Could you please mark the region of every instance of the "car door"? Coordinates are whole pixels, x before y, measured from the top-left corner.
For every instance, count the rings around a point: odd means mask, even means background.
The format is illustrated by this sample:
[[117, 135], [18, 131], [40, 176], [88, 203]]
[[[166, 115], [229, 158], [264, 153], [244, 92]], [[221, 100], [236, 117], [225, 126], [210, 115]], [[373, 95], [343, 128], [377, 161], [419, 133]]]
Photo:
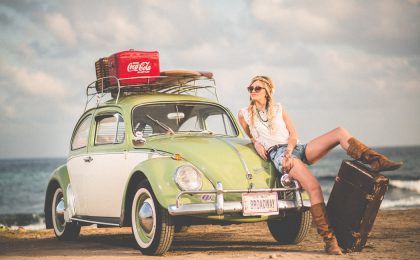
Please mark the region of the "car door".
[[78, 196], [82, 196], [84, 200], [81, 200], [80, 211], [81, 215], [97, 217], [104, 217], [119, 218], [121, 213], [121, 205], [126, 183], [131, 171], [126, 163], [127, 157], [127, 152], [125, 123], [121, 113], [117, 111], [111, 111], [103, 112], [99, 111], [95, 116], [93, 123], [93, 129], [92, 138], [85, 163], [84, 182], [88, 183], [89, 187], [84, 186], [83, 190], [79, 190]]
[[81, 215], [81, 205], [85, 205], [87, 203], [84, 200], [83, 192], [85, 189], [89, 189], [89, 183], [85, 182], [85, 173], [90, 171], [90, 164], [86, 163], [89, 157], [88, 150], [92, 128], [93, 111], [90, 111], [81, 117], [74, 130], [70, 146], [70, 151], [69, 156], [67, 162], [67, 167], [70, 180], [71, 191], [73, 192], [74, 197], [74, 201], [69, 201], [67, 206], [73, 207], [75, 215]]

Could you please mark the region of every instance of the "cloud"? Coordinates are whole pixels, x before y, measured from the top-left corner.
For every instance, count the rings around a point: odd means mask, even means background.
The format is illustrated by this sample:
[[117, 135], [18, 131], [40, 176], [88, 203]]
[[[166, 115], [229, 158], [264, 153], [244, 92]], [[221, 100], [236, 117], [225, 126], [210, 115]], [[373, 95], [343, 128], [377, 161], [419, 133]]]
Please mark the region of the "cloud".
[[144, 39], [147, 39], [148, 43], [157, 42], [162, 46], [166, 46], [171, 44], [174, 40], [176, 38], [178, 29], [173, 27], [173, 24], [164, 16], [162, 11], [161, 13], [153, 11], [143, 11], [139, 22], [141, 30], [140, 32]]
[[302, 35], [308, 35], [312, 37], [324, 37], [334, 32], [335, 29], [326, 17], [310, 8], [303, 5], [296, 5], [288, 1], [253, 1], [251, 5], [252, 12], [256, 19], [279, 29], [290, 35], [293, 31], [297, 34]]
[[60, 13], [51, 13], [45, 15], [45, 24], [47, 28], [58, 40], [66, 45], [66, 46], [71, 47], [75, 47], [77, 43], [77, 37], [75, 32], [71, 25], [69, 20], [64, 16]]
[[[390, 0], [365, 2], [362, 4], [357, 0], [339, 1], [330, 0], [322, 1], [308, 1], [302, 0], [288, 1], [271, 0], [273, 1], [252, 1], [250, 7], [255, 18], [263, 26], [269, 26], [270, 30], [265, 30], [271, 34], [267, 36], [289, 44], [316, 44], [320, 45], [327, 44], [333, 46], [358, 48], [366, 52], [384, 55], [403, 56], [420, 53], [420, 44], [415, 44], [420, 41], [419, 18], [420, 13], [419, 6], [408, 1], [394, 1]], [[273, 37], [272, 32], [277, 32]]]
[[61, 81], [52, 76], [45, 72], [37, 70], [29, 70], [25, 67], [6, 66], [4, 63], [0, 63], [0, 74], [3, 79], [2, 83], [3, 87], [13, 88], [20, 89], [25, 94], [29, 96], [50, 97], [62, 98], [66, 93], [65, 88]]
[[[161, 69], [196, 69], [213, 71], [218, 85], [219, 99], [235, 113], [248, 104], [248, 94], [245, 89], [251, 77], [260, 74], [271, 76], [277, 87], [275, 98], [286, 105], [296, 122], [303, 140], [339, 124], [357, 131], [376, 145], [406, 143], [420, 143], [419, 134], [406, 134], [420, 131], [420, 122], [413, 111], [420, 111], [420, 28], [419, 23], [420, 9], [419, 0], [396, 1], [388, 0], [362, 2], [358, 0], [337, 1], [333, 0], [315, 1], [297, 0], [247, 1], [195, 0], [171, 1], [158, 0], [120, 1], [50, 1], [0, 1], [0, 43], [0, 85], [2, 92], [0, 96], [1, 143], [14, 139], [15, 128], [23, 131], [32, 126], [56, 139], [48, 145], [59, 146], [61, 151], [67, 150], [68, 138], [64, 140], [63, 132], [70, 133], [74, 124], [84, 107], [86, 85], [95, 79], [94, 63], [98, 58], [132, 48], [139, 50], [159, 50]], [[33, 155], [44, 151], [39, 147], [34, 147]], [[370, 125], [362, 129], [360, 122]], [[377, 128], [389, 130], [377, 133]], [[392, 136], [388, 132], [403, 134]], [[0, 157], [8, 155], [0, 152]]]

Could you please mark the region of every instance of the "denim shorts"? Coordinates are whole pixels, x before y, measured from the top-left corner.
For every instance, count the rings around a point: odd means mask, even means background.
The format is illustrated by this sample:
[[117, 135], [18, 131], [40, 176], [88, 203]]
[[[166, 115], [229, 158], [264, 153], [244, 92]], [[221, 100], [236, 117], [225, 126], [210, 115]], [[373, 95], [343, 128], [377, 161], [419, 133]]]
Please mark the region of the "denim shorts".
[[[284, 158], [284, 154], [287, 148], [287, 144], [283, 144], [285, 145], [279, 145], [278, 149], [273, 149], [269, 152], [269, 156], [274, 165], [275, 168], [282, 174], [283, 174], [282, 169], [282, 162]], [[292, 152], [292, 157], [295, 158], [299, 159], [304, 163], [309, 165], [309, 163], [307, 160], [306, 155], [305, 153], [307, 144], [297, 144]]]

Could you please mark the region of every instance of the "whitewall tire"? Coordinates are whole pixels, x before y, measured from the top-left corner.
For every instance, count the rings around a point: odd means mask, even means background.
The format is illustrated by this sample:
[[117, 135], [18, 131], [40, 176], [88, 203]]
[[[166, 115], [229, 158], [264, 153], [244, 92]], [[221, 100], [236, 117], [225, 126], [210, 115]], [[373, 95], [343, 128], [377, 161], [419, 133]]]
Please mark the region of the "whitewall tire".
[[63, 192], [59, 186], [53, 194], [51, 212], [52, 216], [52, 220], [54, 232], [57, 238], [65, 240], [72, 240], [77, 238], [80, 232], [80, 226], [73, 222], [66, 222], [64, 218], [64, 212], [65, 208]]
[[143, 180], [137, 187], [132, 203], [131, 212], [131, 224], [134, 237], [142, 253], [146, 255], [163, 255], [171, 246], [174, 234], [174, 225], [172, 219], [167, 210], [163, 209], [158, 203], [148, 182]]

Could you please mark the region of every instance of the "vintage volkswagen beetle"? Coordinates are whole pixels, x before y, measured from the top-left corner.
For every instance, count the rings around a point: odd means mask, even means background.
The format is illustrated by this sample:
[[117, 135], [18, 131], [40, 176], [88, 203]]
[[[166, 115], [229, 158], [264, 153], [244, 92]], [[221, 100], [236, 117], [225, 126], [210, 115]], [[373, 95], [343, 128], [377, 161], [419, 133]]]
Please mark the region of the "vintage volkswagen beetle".
[[296, 181], [280, 182], [273, 167], [256, 154], [251, 143], [242, 133], [235, 118], [229, 110], [213, 100], [188, 93], [210, 88], [216, 93], [211, 73], [185, 72], [165, 73], [151, 84], [111, 88], [104, 92], [97, 93], [94, 83], [87, 87], [88, 100], [96, 95], [100, 101], [111, 94], [111, 99], [105, 102], [98, 101], [94, 108], [86, 109], [76, 124], [71, 140], [69, 156], [66, 163], [54, 171], [48, 183], [45, 202], [46, 228], [53, 228], [57, 238], [66, 240], [75, 238], [79, 235], [81, 226], [95, 224], [102, 226], [131, 226], [135, 240], [143, 254], [154, 255], [164, 254], [171, 246], [174, 233], [189, 225], [243, 223], [267, 221], [270, 232], [280, 244], [299, 243], [306, 235], [311, 225], [311, 217], [308, 210], [309, 202]]

